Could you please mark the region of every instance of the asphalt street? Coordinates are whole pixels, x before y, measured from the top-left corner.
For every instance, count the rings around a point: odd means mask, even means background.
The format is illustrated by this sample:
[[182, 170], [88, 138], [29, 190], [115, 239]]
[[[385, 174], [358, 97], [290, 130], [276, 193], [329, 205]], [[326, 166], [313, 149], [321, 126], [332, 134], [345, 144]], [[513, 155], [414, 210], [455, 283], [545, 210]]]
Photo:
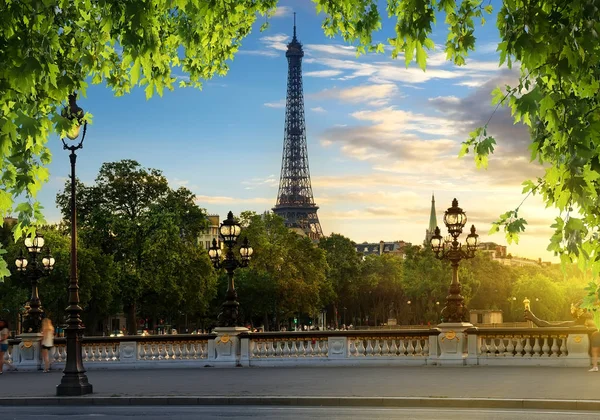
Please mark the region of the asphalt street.
[[[221, 368], [121, 370], [92, 370], [87, 373], [94, 390], [93, 396], [104, 397], [133, 396], [258, 396], [399, 397], [482, 398], [588, 400], [600, 400], [600, 373], [589, 373], [586, 368], [509, 367], [447, 367], [425, 366], [421, 367], [331, 367], [309, 368]], [[54, 397], [63, 372], [57, 371], [46, 374], [39, 372], [5, 372], [0, 378], [0, 397]]]
[[106, 407], [2, 407], [1, 419], [47, 419], [66, 418], [70, 420], [88, 420], [92, 418], [105, 418], [113, 420], [129, 420], [136, 419], [153, 420], [199, 419], [208, 420], [229, 418], [242, 419], [286, 420], [312, 419], [341, 420], [353, 419], [386, 420], [473, 420], [477, 419], [496, 420], [576, 420], [599, 419], [599, 413], [534, 410], [504, 410], [480, 409], [476, 410], [458, 409], [391, 409], [365, 408], [269, 407], [241, 406], [182, 407]]

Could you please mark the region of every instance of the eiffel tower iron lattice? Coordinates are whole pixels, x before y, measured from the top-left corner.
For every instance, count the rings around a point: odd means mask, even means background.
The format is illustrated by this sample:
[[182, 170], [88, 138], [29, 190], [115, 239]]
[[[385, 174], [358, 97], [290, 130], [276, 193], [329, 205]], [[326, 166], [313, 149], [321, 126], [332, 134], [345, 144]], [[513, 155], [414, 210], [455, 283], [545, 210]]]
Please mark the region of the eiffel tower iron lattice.
[[304, 53], [302, 47], [296, 36], [296, 24], [294, 15], [294, 23], [293, 38], [287, 47], [288, 72], [284, 143], [281, 174], [277, 202], [273, 209], [274, 213], [284, 218], [287, 226], [291, 228], [300, 228], [311, 240], [317, 240], [323, 236], [321, 226], [317, 214], [318, 207], [314, 201], [310, 177], [307, 148], [301, 63]]

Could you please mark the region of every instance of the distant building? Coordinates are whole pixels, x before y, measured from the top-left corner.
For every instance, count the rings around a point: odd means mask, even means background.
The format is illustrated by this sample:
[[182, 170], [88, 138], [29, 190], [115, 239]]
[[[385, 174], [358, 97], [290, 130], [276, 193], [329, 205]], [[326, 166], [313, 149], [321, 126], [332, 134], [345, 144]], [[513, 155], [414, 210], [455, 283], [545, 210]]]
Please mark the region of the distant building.
[[470, 322], [475, 325], [482, 324], [503, 324], [503, 312], [500, 310], [470, 310]]
[[431, 209], [430, 213], [429, 226], [426, 230], [426, 234], [424, 242], [424, 247], [430, 247], [430, 242], [432, 237], [435, 233], [435, 230], [437, 226], [437, 220], [435, 206], [435, 199], [432, 193]]
[[484, 242], [479, 244], [478, 245], [478, 251], [489, 254], [494, 259], [507, 258], [507, 247], [491, 242]]
[[364, 242], [360, 244], [357, 244], [355, 248], [357, 252], [363, 255], [363, 258], [369, 255], [381, 255], [387, 253], [400, 256], [404, 258], [406, 248], [412, 246], [412, 244], [404, 241], [399, 241], [389, 242], [381, 241], [378, 243], [370, 243]]
[[547, 266], [551, 265], [551, 262], [546, 262], [539, 258], [537, 260], [518, 257], [514, 257], [510, 254], [507, 253], [507, 247], [491, 242], [485, 242], [478, 245], [478, 251], [489, 254], [492, 260], [504, 265], [511, 266], [516, 266], [520, 267], [525, 266]]
[[220, 244], [219, 232], [220, 220], [219, 215], [207, 215], [208, 223], [208, 228], [199, 235], [198, 241], [201, 247], [208, 250], [212, 245], [213, 239], [216, 239], [217, 243]]

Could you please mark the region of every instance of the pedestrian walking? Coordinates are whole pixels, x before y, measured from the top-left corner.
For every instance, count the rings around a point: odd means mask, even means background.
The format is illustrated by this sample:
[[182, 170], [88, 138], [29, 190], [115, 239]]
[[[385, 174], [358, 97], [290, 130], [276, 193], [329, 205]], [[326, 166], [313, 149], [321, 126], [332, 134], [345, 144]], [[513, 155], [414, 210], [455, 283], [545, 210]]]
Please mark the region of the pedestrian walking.
[[54, 326], [49, 318], [44, 318], [42, 322], [42, 335], [41, 348], [42, 358], [44, 362], [44, 373], [49, 372], [50, 368], [49, 352], [53, 348], [54, 344]]
[[0, 376], [3, 372], [3, 366], [6, 365], [16, 370], [14, 366], [7, 361], [5, 361], [5, 355], [8, 351], [8, 340], [10, 333], [9, 325], [7, 321], [3, 320], [0, 320]]

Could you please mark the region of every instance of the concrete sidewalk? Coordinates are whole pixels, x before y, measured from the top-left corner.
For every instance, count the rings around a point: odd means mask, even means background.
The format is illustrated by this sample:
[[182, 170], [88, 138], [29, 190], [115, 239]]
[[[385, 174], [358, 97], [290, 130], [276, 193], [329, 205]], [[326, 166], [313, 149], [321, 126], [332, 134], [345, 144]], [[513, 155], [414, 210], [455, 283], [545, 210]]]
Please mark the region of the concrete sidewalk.
[[0, 404], [45, 404], [78, 403], [93, 404], [251, 404], [313, 405], [430, 406], [487, 406], [511, 408], [527, 407], [565, 409], [600, 409], [600, 373], [590, 373], [580, 368], [511, 367], [426, 367], [411, 367], [240, 368], [224, 369], [205, 368], [193, 369], [94, 370], [87, 373], [90, 382], [94, 387], [94, 394], [67, 400], [55, 398], [56, 385], [60, 383], [62, 372], [57, 371], [46, 374], [39, 372], [5, 372], [0, 378]]

